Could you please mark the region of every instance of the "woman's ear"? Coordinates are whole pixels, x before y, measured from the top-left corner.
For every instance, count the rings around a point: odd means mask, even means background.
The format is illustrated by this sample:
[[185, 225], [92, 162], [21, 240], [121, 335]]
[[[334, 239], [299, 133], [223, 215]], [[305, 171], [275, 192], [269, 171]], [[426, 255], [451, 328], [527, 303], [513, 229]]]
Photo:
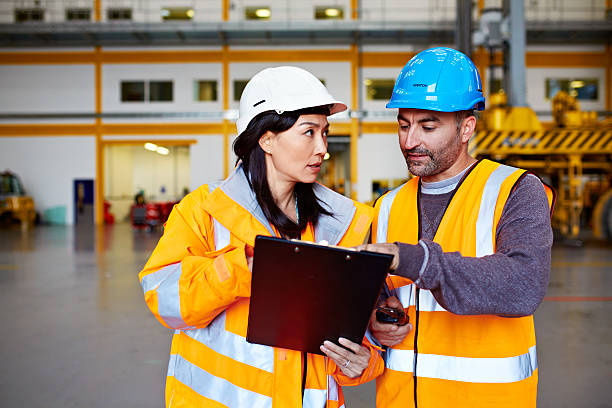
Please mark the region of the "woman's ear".
[[266, 131], [266, 133], [260, 137], [259, 142], [260, 147], [267, 153], [271, 153], [271, 151], [272, 139], [274, 135], [275, 134], [270, 131]]

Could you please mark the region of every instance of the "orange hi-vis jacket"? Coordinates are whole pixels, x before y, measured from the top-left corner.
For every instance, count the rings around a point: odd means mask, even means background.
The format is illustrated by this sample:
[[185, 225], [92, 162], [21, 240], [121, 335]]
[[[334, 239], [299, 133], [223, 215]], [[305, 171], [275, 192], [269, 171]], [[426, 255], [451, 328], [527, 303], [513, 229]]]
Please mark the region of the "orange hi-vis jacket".
[[[388, 279], [389, 286], [404, 306], [414, 327], [403, 342], [387, 350], [385, 357], [385, 372], [377, 381], [377, 407], [395, 407], [442, 408], [453, 407], [536, 407], [537, 376], [536, 338], [532, 316], [511, 318], [492, 315], [456, 315], [444, 309], [436, 300], [429, 290], [421, 289], [408, 279], [391, 275]], [[460, 252], [463, 256], [479, 257], [494, 254], [496, 246], [496, 230], [506, 202], [514, 187], [528, 172], [484, 159], [469, 170], [456, 190], [444, 214], [434, 238], [445, 252]], [[413, 178], [401, 187], [386, 194], [376, 204], [377, 215], [373, 224], [373, 242], [402, 242], [416, 245], [419, 240], [419, 178]], [[552, 190], [547, 188], [547, 195], [552, 206]]]
[[[383, 371], [384, 364], [378, 351], [366, 341], [371, 353], [370, 365], [359, 378], [352, 379], [345, 376], [332, 360], [322, 356], [246, 342], [251, 279], [245, 255], [245, 245], [254, 246], [255, 235], [274, 235], [274, 230], [263, 214], [240, 166], [218, 186], [204, 185], [188, 195], [173, 209], [159, 243], [139, 276], [147, 305], [161, 324], [174, 330], [166, 384], [166, 407], [266, 407], [275, 408], [298, 407], [337, 408], [345, 406], [340, 385], [356, 385], [373, 379]], [[344, 197], [321, 185], [314, 184], [315, 195], [333, 212], [333, 216], [321, 216], [315, 229], [310, 225], [302, 235], [305, 240], [325, 240], [334, 245], [351, 246], [362, 244], [367, 235], [373, 216], [373, 209]], [[306, 364], [306, 378], [302, 397], [302, 364]]]

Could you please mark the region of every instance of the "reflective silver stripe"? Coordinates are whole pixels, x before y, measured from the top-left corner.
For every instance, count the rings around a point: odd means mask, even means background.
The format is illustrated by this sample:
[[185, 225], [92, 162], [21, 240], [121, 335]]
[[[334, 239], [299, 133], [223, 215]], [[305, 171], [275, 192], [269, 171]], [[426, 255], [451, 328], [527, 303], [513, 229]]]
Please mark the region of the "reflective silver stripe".
[[[413, 372], [414, 350], [401, 350], [392, 348], [388, 348], [386, 352], [385, 364], [386, 368], [396, 371], [407, 372]], [[419, 358], [421, 355], [419, 353]]]
[[[458, 357], [418, 353], [418, 377], [423, 377], [475, 383], [508, 383], [520, 381], [532, 376], [537, 366], [536, 346], [532, 346], [527, 353], [518, 356], [501, 358], [476, 358]], [[395, 371], [412, 372], [414, 354], [412, 350], [404, 350], [388, 349], [386, 367]]]
[[476, 256], [480, 257], [493, 254], [494, 248], [493, 226], [495, 209], [501, 186], [506, 179], [508, 177], [518, 169], [505, 165], [501, 165], [495, 169], [489, 177], [485, 185], [482, 196], [476, 226]]
[[408, 284], [410, 285], [405, 285], [398, 288], [395, 288], [393, 292], [394, 292], [395, 296], [399, 299], [405, 309], [406, 308], [415, 305], [415, 284]]
[[229, 245], [230, 241], [230, 232], [227, 228], [220, 224], [217, 220], [213, 218], [213, 230], [214, 234], [215, 250], [219, 250]]
[[[180, 308], [179, 281], [181, 274], [181, 263], [175, 263], [165, 267], [152, 274], [148, 275], [143, 278], [143, 287], [151, 287], [151, 290], [156, 290], [158, 303], [158, 312], [160, 316], [169, 327], [176, 328], [184, 328], [188, 327], [181, 316]], [[150, 282], [144, 283], [145, 279], [152, 277]], [[163, 279], [158, 279], [163, 276]]]
[[[431, 291], [422, 288], [419, 292], [419, 311], [424, 312], [432, 312], [447, 311], [436, 300]], [[404, 308], [416, 305], [416, 284], [410, 284], [395, 289], [394, 294], [398, 297]]]
[[405, 184], [402, 185], [386, 194], [382, 199], [377, 221], [377, 226], [376, 237], [375, 242], [379, 243], [383, 243], [387, 242], [388, 225], [391, 207], [396, 195]]
[[424, 312], [434, 312], [447, 311], [438, 303], [430, 290], [421, 289], [419, 293], [419, 311]]
[[170, 274], [174, 272], [174, 268], [162, 268], [157, 271], [147, 275], [142, 278], [141, 285], [145, 294], [149, 291], [157, 289], [162, 282], [167, 279]]
[[225, 329], [225, 323], [226, 313], [225, 311], [219, 315], [205, 328], [184, 331], [185, 334], [195, 340], [205, 345], [216, 352], [237, 361], [268, 372], [272, 373], [274, 364], [274, 348], [263, 345], [248, 343], [244, 337], [230, 332]]
[[174, 365], [173, 377], [180, 382], [202, 396], [218, 402], [228, 407], [233, 408], [251, 407], [256, 408], [272, 408], [272, 398], [237, 386], [222, 378], [216, 377], [205, 371], [181, 357], [180, 355], [174, 355], [175, 364]]
[[169, 361], [168, 368], [167, 376], [174, 376], [177, 355], [175, 354], [171, 354], [170, 357]]
[[339, 399], [339, 394], [338, 389], [339, 387], [336, 381], [333, 377], [333, 376], [328, 375], [327, 378], [327, 384], [329, 395], [328, 399], [331, 401], [338, 401]]
[[303, 403], [302, 408], [325, 408], [327, 403], [326, 392], [325, 390], [315, 389], [305, 389], [304, 392]]

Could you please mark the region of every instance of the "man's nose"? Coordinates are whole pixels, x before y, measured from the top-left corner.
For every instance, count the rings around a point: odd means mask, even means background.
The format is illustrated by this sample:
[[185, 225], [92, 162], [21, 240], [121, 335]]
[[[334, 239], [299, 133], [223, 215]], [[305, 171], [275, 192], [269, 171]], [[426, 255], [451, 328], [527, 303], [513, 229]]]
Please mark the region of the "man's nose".
[[405, 149], [411, 149], [416, 147], [420, 144], [420, 140], [417, 133], [415, 128], [411, 126], [411, 128], [404, 132], [401, 136], [400, 141], [402, 145], [401, 147]]

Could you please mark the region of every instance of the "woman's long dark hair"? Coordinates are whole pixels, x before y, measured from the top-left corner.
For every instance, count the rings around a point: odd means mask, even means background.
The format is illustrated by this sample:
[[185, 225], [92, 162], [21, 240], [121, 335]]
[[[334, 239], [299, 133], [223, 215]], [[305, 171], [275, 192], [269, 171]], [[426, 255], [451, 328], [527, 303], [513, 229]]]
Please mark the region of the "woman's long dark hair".
[[321, 106], [293, 111], [280, 114], [274, 111], [268, 111], [261, 113], [251, 120], [247, 127], [237, 138], [233, 144], [233, 149], [239, 161], [243, 162], [243, 168], [251, 187], [255, 194], [258, 202], [268, 220], [280, 233], [283, 237], [292, 238], [299, 238], [301, 232], [309, 222], [316, 226], [320, 215], [331, 215], [331, 212], [323, 207], [314, 193], [312, 184], [306, 183], [296, 183], [295, 188], [299, 217], [299, 225], [287, 217], [279, 208], [272, 197], [267, 178], [265, 154], [259, 144], [259, 139], [268, 131], [275, 133], [283, 132], [291, 128], [301, 115], [314, 114], [322, 114], [328, 116], [330, 112], [329, 106]]

